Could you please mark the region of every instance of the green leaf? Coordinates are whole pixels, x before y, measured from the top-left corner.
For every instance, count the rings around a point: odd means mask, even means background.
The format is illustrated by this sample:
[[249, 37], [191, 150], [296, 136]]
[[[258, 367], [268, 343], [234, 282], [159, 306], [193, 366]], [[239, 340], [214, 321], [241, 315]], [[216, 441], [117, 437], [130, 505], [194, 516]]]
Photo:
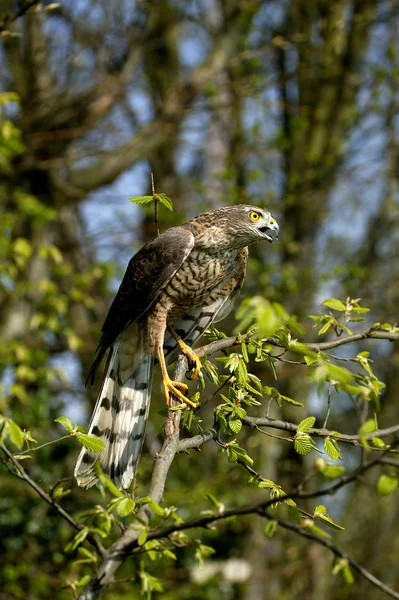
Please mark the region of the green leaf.
[[157, 200], [167, 208], [169, 209], [167, 210], [173, 211], [173, 207], [172, 200], [164, 194], [155, 194], [154, 198]]
[[336, 460], [341, 459], [342, 461], [342, 458], [339, 447], [337, 443], [333, 438], [327, 437], [324, 442], [324, 447], [326, 452], [330, 457], [332, 460]]
[[301, 434], [301, 436], [294, 439], [294, 448], [297, 453], [301, 455], [306, 455], [310, 453], [312, 449], [316, 449], [309, 435], [305, 434]]
[[235, 374], [237, 379], [238, 384], [243, 385], [248, 381], [248, 373], [245, 361], [241, 357], [235, 370]]
[[289, 403], [296, 406], [301, 406], [302, 408], [303, 404], [302, 403], [291, 398], [280, 394], [280, 398], [285, 402]]
[[58, 499], [70, 494], [71, 492], [70, 488], [65, 490], [62, 486], [58, 486], [60, 487], [57, 487], [52, 495], [54, 499]]
[[372, 442], [375, 447], [381, 448], [385, 448], [386, 446], [385, 442], [381, 438], [372, 436], [371, 440]]
[[200, 543], [197, 548], [195, 553], [195, 557], [197, 561], [198, 561], [200, 565], [203, 565], [204, 561], [204, 559], [210, 556], [215, 553], [215, 550], [211, 547]]
[[344, 466], [343, 465], [339, 465], [325, 464], [324, 468], [319, 471], [326, 477], [330, 479], [335, 479], [342, 476], [345, 472], [346, 470]]
[[147, 530], [143, 530], [140, 534], [138, 538], [137, 542], [139, 546], [143, 546], [144, 545], [146, 541], [148, 536], [148, 532]]
[[101, 484], [110, 491], [113, 496], [117, 498], [122, 498], [124, 496], [123, 492], [119, 490], [116, 486], [105, 474], [102, 470], [99, 461], [97, 461], [94, 467], [97, 476]]
[[143, 196], [133, 197], [129, 198], [129, 201], [138, 204], [146, 204], [154, 201], [154, 196], [153, 196], [145, 195], [147, 196]]
[[83, 555], [81, 556], [85, 557], [73, 562], [75, 563], [72, 564], [81, 564], [88, 563], [86, 564], [94, 563], [94, 564], [98, 561], [98, 557], [92, 552], [83, 546], [78, 547], [78, 554]]
[[397, 477], [393, 477], [383, 474], [379, 478], [377, 484], [377, 490], [378, 494], [382, 496], [386, 496], [391, 494], [397, 489], [399, 481]]
[[342, 572], [343, 577], [346, 584], [350, 585], [354, 584], [354, 577], [350, 568], [349, 564], [346, 564], [343, 569]]
[[69, 542], [65, 548], [65, 552], [69, 553], [70, 552], [74, 551], [86, 538], [89, 532], [88, 528], [84, 528], [76, 534], [73, 539]]
[[71, 421], [68, 417], [64, 416], [61, 416], [57, 418], [54, 421], [59, 423], [69, 432], [71, 432], [73, 430], [73, 426]]
[[332, 536], [321, 528], [315, 525], [313, 520], [308, 518], [302, 521], [301, 526], [312, 532], [313, 534], [330, 539]]
[[318, 505], [314, 510], [313, 517], [319, 519], [323, 521], [332, 528], [340, 530], [344, 530], [345, 529], [341, 526], [335, 523], [328, 514], [327, 511], [326, 507], [323, 505]]
[[133, 512], [133, 511], [135, 507], [135, 502], [132, 498], [128, 497], [124, 497], [117, 501], [116, 506], [116, 510], [117, 514], [121, 517], [126, 517]]
[[375, 431], [377, 428], [376, 423], [374, 419], [368, 419], [360, 428], [359, 430], [360, 442], [364, 449], [368, 451], [370, 448], [366, 435], [371, 433]]
[[16, 447], [20, 449], [22, 447], [24, 439], [24, 436], [22, 431], [18, 424], [13, 421], [9, 419], [8, 422], [8, 434], [11, 441]]
[[275, 520], [269, 520], [266, 525], [265, 530], [265, 535], [270, 538], [273, 536], [276, 531], [278, 524], [279, 523]]
[[369, 419], [365, 421], [365, 422], [360, 428], [358, 432], [360, 436], [363, 436], [370, 433], [374, 432], [376, 429], [376, 423], [374, 419]]
[[228, 423], [231, 430], [235, 433], [239, 433], [242, 427], [242, 423], [240, 419], [235, 419], [237, 420], [229, 420]]
[[270, 489], [274, 488], [276, 484], [271, 480], [267, 479], [264, 479], [258, 483], [258, 487], [261, 488], [265, 488]]
[[81, 433], [77, 433], [76, 436], [78, 440], [88, 451], [93, 452], [100, 452], [105, 449], [105, 445], [103, 440], [95, 436], [90, 435]]
[[316, 420], [315, 417], [311, 416], [306, 418], [299, 423], [297, 427], [297, 432], [300, 433], [306, 433], [311, 428], [312, 428]]
[[157, 503], [153, 500], [151, 498], [148, 502], [148, 504], [150, 508], [153, 513], [159, 516], [165, 516], [165, 509], [162, 507]]
[[340, 300], [334, 298], [330, 298], [322, 302], [322, 306], [325, 306], [334, 310], [341, 311], [345, 311], [346, 309], [346, 304]]
[[318, 335], [321, 335], [327, 332], [329, 328], [333, 325], [334, 321], [333, 317], [332, 319], [331, 317], [320, 329], [318, 332]]
[[349, 383], [353, 381], [354, 375], [352, 372], [345, 368], [328, 362], [326, 362], [327, 371], [328, 379], [341, 382], [339, 383]]

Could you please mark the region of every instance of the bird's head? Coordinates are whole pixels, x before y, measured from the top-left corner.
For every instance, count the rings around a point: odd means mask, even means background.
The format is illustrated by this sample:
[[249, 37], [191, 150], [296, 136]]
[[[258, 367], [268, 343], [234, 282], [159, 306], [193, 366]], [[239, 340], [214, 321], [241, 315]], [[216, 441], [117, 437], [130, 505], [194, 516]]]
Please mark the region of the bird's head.
[[218, 249], [229, 248], [239, 249], [259, 240], [266, 240], [272, 243], [278, 240], [279, 226], [268, 210], [250, 205], [233, 205], [202, 214], [188, 222], [186, 226], [195, 231], [197, 245], [210, 248], [215, 245]]
[[230, 235], [235, 236], [239, 245], [246, 245], [253, 242], [261, 240], [266, 240], [272, 243], [278, 240], [279, 232], [279, 226], [268, 210], [254, 206], [248, 205], [235, 205], [221, 210], [225, 213], [226, 218], [224, 226], [229, 230]]

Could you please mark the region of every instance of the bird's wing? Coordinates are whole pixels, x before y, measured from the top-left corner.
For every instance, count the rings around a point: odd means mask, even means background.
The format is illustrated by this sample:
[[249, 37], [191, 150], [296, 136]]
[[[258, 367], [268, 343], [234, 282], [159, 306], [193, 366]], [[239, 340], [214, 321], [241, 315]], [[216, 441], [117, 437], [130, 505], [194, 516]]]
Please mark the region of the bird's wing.
[[116, 296], [110, 308], [102, 328], [102, 335], [97, 350], [97, 356], [90, 371], [87, 381], [93, 383], [96, 371], [106, 350], [111, 346], [121, 333], [150, 308], [164, 288], [189, 255], [194, 245], [194, 236], [189, 230], [179, 227], [174, 227], [166, 231], [140, 249], [130, 262]]

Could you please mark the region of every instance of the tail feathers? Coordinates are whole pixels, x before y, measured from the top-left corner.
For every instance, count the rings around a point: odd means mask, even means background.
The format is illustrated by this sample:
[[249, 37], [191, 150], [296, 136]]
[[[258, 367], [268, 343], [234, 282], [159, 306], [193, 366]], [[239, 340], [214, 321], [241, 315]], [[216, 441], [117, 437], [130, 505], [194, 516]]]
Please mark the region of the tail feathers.
[[90, 452], [83, 448], [79, 456], [75, 470], [75, 476], [79, 485], [88, 488], [97, 483], [97, 476], [95, 470], [95, 464], [99, 461], [103, 471], [114, 481], [118, 488], [128, 488], [134, 478], [144, 439], [150, 401], [154, 358], [145, 354], [132, 375], [122, 384], [118, 375], [119, 369], [118, 344], [112, 349], [102, 387], [91, 420], [88, 433], [99, 437], [104, 441], [105, 449], [99, 453]]

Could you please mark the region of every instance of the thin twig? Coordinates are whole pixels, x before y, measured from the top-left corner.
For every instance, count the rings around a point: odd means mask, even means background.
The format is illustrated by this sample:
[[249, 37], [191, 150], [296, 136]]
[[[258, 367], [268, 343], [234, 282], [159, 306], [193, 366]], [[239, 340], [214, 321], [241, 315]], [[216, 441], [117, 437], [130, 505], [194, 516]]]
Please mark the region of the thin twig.
[[151, 177], [152, 193], [154, 200], [154, 218], [156, 227], [157, 235], [158, 237], [160, 234], [159, 230], [158, 213], [158, 200], [156, 196], [155, 197], [155, 193], [154, 176], [152, 171], [151, 173]]
[[41, 4], [41, 0], [31, 0], [25, 2], [21, 4], [19, 10], [12, 14], [11, 15], [7, 14], [5, 16], [0, 22], [0, 32], [7, 31], [7, 27], [13, 22], [23, 15], [31, 8], [36, 5]]
[[[350, 443], [354, 445], [360, 445], [362, 439], [369, 440], [375, 437], [383, 438], [399, 432], [399, 424], [395, 425], [385, 429], [379, 429], [373, 432], [362, 435], [356, 434], [337, 434], [337, 432], [322, 428], [310, 428], [307, 433], [323, 438], [332, 437], [340, 442]], [[242, 423], [247, 426], [252, 427], [257, 429], [261, 426], [265, 427], [270, 427], [287, 431], [297, 432], [297, 424], [268, 417], [252, 417], [248, 415], [242, 419]]]
[[266, 511], [259, 511], [257, 514], [267, 519], [276, 521], [281, 527], [294, 532], [329, 549], [334, 555], [347, 561], [350, 566], [373, 585], [380, 590], [389, 596], [398, 600], [399, 600], [399, 593], [394, 590], [382, 582], [356, 561], [342, 551], [328, 540], [314, 534], [299, 526], [289, 522], [285, 521]]
[[[26, 482], [40, 497], [57, 511], [75, 530], [80, 531], [84, 528], [78, 523], [72, 518], [70, 514], [66, 512], [60, 504], [59, 504], [49, 495], [29, 476], [20, 463], [13, 455], [4, 444], [0, 442], [0, 448], [5, 455], [13, 464], [17, 471], [12, 473], [13, 475]], [[86, 538], [96, 549], [101, 556], [104, 557], [106, 553], [105, 549], [93, 535], [89, 533]]]
[[41, 445], [34, 447], [28, 449], [21, 452], [16, 453], [18, 456], [33, 452], [39, 450], [43, 448], [59, 442], [68, 438], [73, 437], [69, 434], [64, 436], [63, 436], [55, 440], [52, 440]]
[[326, 429], [328, 420], [330, 415], [331, 405], [331, 383], [330, 381], [328, 386], [327, 403], [327, 410], [325, 418], [323, 425], [323, 429]]

